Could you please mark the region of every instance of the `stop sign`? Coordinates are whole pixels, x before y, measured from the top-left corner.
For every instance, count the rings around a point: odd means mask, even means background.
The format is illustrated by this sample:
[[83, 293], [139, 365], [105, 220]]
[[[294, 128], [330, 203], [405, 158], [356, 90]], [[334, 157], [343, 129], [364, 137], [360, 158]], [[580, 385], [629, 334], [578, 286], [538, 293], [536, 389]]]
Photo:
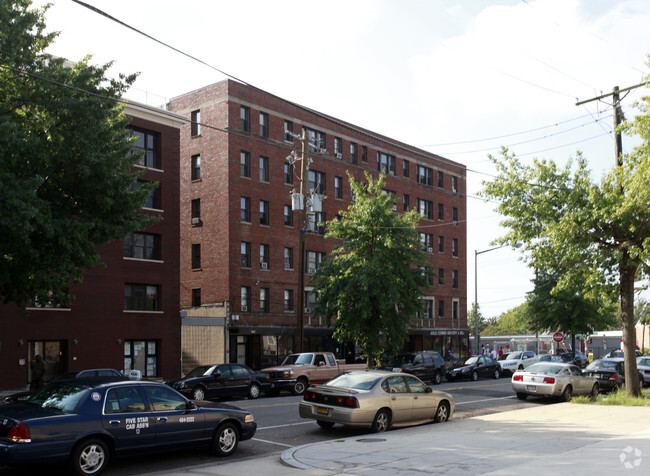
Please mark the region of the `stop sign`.
[[560, 342], [564, 339], [564, 335], [560, 332], [555, 332], [553, 336], [553, 340], [556, 342]]

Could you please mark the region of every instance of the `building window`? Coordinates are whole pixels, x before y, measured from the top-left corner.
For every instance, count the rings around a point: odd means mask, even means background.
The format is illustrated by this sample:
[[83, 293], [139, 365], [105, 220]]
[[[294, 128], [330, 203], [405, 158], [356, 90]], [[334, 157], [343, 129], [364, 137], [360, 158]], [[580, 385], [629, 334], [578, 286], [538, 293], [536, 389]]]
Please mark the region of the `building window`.
[[125, 295], [124, 308], [125, 310], [148, 311], [160, 311], [159, 294], [159, 287], [155, 285], [141, 284], [125, 284]]
[[431, 252], [433, 251], [433, 235], [428, 233], [420, 233], [420, 242], [424, 251]]
[[261, 112], [259, 114], [259, 134], [261, 137], [268, 138], [269, 134], [269, 116], [267, 113]]
[[438, 302], [438, 317], [443, 318], [444, 318], [444, 300], [440, 299]]
[[292, 311], [293, 309], [293, 290], [288, 289], [284, 289], [284, 311]]
[[403, 176], [405, 177], [409, 177], [410, 173], [409, 168], [410, 170], [410, 163], [408, 160], [404, 159], [402, 162], [403, 166]]
[[458, 281], [458, 274], [459, 274], [457, 270], [453, 270], [452, 273], [452, 286], [454, 289], [458, 289], [459, 286]]
[[454, 238], [453, 240], [452, 238], [452, 256], [457, 257], [458, 257], [458, 239]]
[[309, 190], [313, 190], [318, 193], [325, 194], [326, 186], [325, 188], [326, 178], [326, 173], [310, 169], [308, 172], [308, 186]]
[[201, 119], [200, 110], [196, 110], [191, 112], [191, 136], [197, 136], [201, 134]]
[[259, 159], [259, 180], [262, 182], [269, 182], [269, 161], [268, 157], [260, 156]]
[[201, 226], [201, 199], [193, 199], [191, 202], [191, 220], [192, 226]]
[[260, 200], [259, 205], [259, 209], [260, 225], [264, 225], [267, 226], [270, 224], [269, 209], [269, 202], [265, 200]]
[[444, 236], [438, 236], [438, 252], [440, 253], [444, 253]]
[[342, 157], [342, 139], [339, 137], [335, 137], [334, 140], [334, 145], [335, 157], [339, 159], [343, 158]]
[[202, 179], [201, 178], [201, 156], [197, 154], [198, 155], [193, 155], [191, 158], [191, 180], [193, 181]]
[[201, 268], [201, 244], [192, 244], [191, 254], [192, 268], [194, 270], [200, 270]]
[[132, 233], [125, 238], [124, 243], [124, 257], [129, 258], [148, 260], [160, 260], [161, 254], [161, 236], [157, 234], [145, 233]]
[[292, 164], [285, 162], [284, 165], [284, 183], [287, 184], [293, 184], [294, 168], [293, 164]]
[[308, 141], [309, 145], [309, 152], [313, 152], [322, 154], [326, 154], [326, 134], [322, 132], [309, 128], [305, 128], [307, 132]]
[[269, 264], [270, 248], [268, 244], [260, 244], [260, 268], [263, 269], [269, 269]]
[[307, 274], [311, 274], [315, 273], [318, 268], [319, 268], [325, 257], [325, 253], [316, 251], [307, 251], [306, 270], [305, 270]]
[[418, 212], [422, 218], [433, 219], [433, 202], [428, 200], [418, 198]]
[[251, 198], [242, 196], [240, 201], [241, 215], [241, 221], [244, 222], [250, 223], [251, 219], [250, 208], [250, 199]]
[[418, 178], [418, 183], [426, 185], [432, 185], [433, 169], [420, 165], [417, 166]]
[[444, 188], [444, 174], [442, 171], [438, 171], [437, 174], [437, 186], [440, 188]]
[[368, 155], [368, 151], [367, 146], [363, 145], [362, 148], [362, 154], [361, 158], [362, 162], [366, 163], [368, 159], [367, 160]]
[[240, 109], [240, 128], [242, 131], [249, 132], [250, 130], [250, 110], [249, 108], [245, 106], [241, 106]]
[[[146, 199], [143, 205], [144, 208], [159, 210], [161, 209], [161, 193], [160, 184], [158, 184], [152, 191]], [[149, 182], [139, 180], [133, 184], [134, 188], [139, 188]]]
[[391, 155], [380, 152], [377, 152], [377, 170], [386, 174], [391, 175], [395, 175], [395, 157]]
[[285, 270], [289, 270], [293, 269], [293, 248], [288, 247], [284, 247], [284, 268]]
[[240, 176], [242, 177], [251, 178], [250, 159], [250, 153], [246, 151], [240, 151]]
[[249, 312], [250, 310], [250, 287], [244, 286], [241, 287], [240, 296], [240, 301], [241, 311], [244, 312]]
[[250, 242], [241, 241], [241, 251], [241, 267], [246, 268], [251, 268], [251, 246]]
[[453, 299], [452, 302], [452, 319], [454, 320], [458, 320], [460, 316], [459, 313], [459, 300], [457, 299]]
[[315, 306], [316, 302], [316, 293], [312, 290], [306, 290], [304, 294], [305, 311], [309, 313], [311, 313]]
[[335, 191], [335, 198], [338, 199], [342, 199], [342, 177], [341, 177], [336, 176], [334, 181]]
[[434, 299], [431, 297], [427, 298], [425, 298], [425, 309], [423, 318], [428, 319], [434, 319], [435, 305]]
[[438, 283], [439, 285], [443, 285], [444, 283], [444, 268], [439, 268], [438, 271]]
[[403, 197], [403, 209], [404, 211], [408, 211], [410, 204], [409, 205], [410, 198], [408, 194], [404, 194]]
[[457, 207], [453, 207], [452, 210], [452, 220], [454, 225], [457, 225], [458, 223], [458, 209]]
[[294, 138], [292, 134], [293, 134], [293, 122], [289, 120], [285, 120], [284, 123], [284, 140], [289, 142], [293, 142]]
[[192, 291], [192, 305], [193, 307], [197, 307], [201, 306], [201, 288], [193, 288]]
[[350, 160], [352, 164], [357, 164], [358, 160], [357, 159], [357, 152], [358, 148], [356, 143], [352, 142], [350, 142]]
[[453, 193], [457, 193], [458, 189], [458, 179], [456, 176], [452, 176], [452, 191]]
[[439, 203], [438, 206], [438, 220], [444, 220], [444, 205], [441, 203]]
[[270, 299], [269, 294], [269, 288], [260, 288], [260, 311], [266, 313], [270, 312], [269, 311], [269, 303]]
[[132, 370], [139, 370], [143, 377], [158, 377], [158, 355], [157, 350], [158, 346], [156, 341], [152, 340], [136, 341], [138, 340], [126, 340], [124, 343], [124, 371], [126, 375]]
[[322, 235], [324, 235], [326, 231], [326, 227], [325, 225], [326, 221], [326, 217], [325, 212], [315, 212], [317, 213], [307, 215], [307, 230]]
[[293, 213], [291, 205], [284, 205], [284, 225], [287, 226], [293, 226]]
[[160, 156], [158, 149], [159, 135], [149, 131], [132, 129], [132, 133], [135, 139], [132, 151], [133, 154], [143, 154], [141, 158], [137, 161], [137, 165], [150, 168], [161, 169]]

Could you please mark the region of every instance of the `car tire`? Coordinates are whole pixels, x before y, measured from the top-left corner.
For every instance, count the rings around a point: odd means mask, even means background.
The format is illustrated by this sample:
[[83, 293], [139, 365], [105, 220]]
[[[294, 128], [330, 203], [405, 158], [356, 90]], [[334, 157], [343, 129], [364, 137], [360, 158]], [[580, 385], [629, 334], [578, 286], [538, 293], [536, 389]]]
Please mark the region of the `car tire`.
[[331, 429], [334, 425], [336, 423], [321, 420], [317, 420], [317, 424], [323, 429], [327, 430]]
[[192, 400], [199, 401], [204, 401], [206, 396], [205, 389], [202, 387], [197, 387], [193, 389], [192, 394]]
[[372, 424], [372, 431], [376, 433], [384, 432], [390, 428], [391, 417], [389, 410], [385, 409], [381, 409], [376, 414]]
[[292, 394], [295, 395], [303, 395], [305, 392], [308, 386], [308, 384], [307, 380], [303, 378], [299, 378], [295, 383], [292, 389]]
[[590, 395], [592, 398], [596, 398], [599, 394], [599, 385], [597, 382], [593, 384], [592, 390]]
[[500, 374], [499, 369], [495, 369], [493, 376], [494, 379], [498, 379], [500, 378]]
[[564, 390], [561, 397], [564, 402], [570, 402], [572, 398], [572, 387], [569, 385], [567, 385], [567, 386]]
[[520, 392], [517, 392], [516, 395], [519, 400], [526, 400], [528, 398], [528, 394]]
[[87, 439], [78, 444], [73, 450], [71, 462], [73, 473], [77, 475], [98, 475], [103, 472], [109, 461], [110, 455], [108, 445], [103, 441], [99, 439]]
[[239, 433], [234, 424], [226, 422], [219, 426], [215, 432], [212, 441], [212, 452], [218, 456], [222, 457], [229, 456], [236, 450], [239, 440]]
[[450, 406], [448, 402], [444, 401], [439, 404], [434, 417], [434, 423], [442, 423], [448, 421], [450, 414]]
[[434, 385], [438, 385], [441, 383], [442, 379], [442, 377], [441, 372], [435, 370], [432, 381]]
[[471, 380], [473, 381], [477, 381], [478, 379], [478, 373], [475, 371], [473, 371], [471, 375]]
[[248, 399], [257, 399], [260, 395], [260, 386], [256, 383], [252, 383], [248, 388], [247, 395]]

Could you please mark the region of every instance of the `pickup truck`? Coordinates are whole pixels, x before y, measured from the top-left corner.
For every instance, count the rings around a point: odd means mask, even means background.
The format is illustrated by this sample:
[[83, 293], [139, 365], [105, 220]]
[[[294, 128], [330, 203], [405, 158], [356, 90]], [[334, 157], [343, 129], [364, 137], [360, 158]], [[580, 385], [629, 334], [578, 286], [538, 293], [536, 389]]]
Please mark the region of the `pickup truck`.
[[343, 361], [337, 361], [333, 353], [327, 352], [309, 352], [288, 355], [280, 366], [265, 368], [260, 371], [269, 374], [273, 392], [277, 393], [281, 390], [289, 390], [295, 395], [302, 395], [309, 385], [324, 383], [343, 372], [354, 370], [367, 370], [367, 364], [347, 364]]

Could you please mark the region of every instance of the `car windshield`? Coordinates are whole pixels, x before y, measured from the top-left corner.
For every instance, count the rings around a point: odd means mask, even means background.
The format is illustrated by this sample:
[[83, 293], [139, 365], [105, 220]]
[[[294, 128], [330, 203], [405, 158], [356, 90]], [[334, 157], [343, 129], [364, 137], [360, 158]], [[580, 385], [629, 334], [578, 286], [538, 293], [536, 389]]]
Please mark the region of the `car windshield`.
[[312, 363], [314, 354], [310, 353], [305, 354], [292, 354], [286, 357], [282, 365], [308, 365]]
[[498, 357], [499, 362], [500, 361], [507, 360], [507, 359], [510, 354], [511, 353], [504, 353], [504, 354]]
[[553, 374], [558, 374], [563, 367], [565, 366], [561, 365], [557, 365], [546, 363], [539, 363], [531, 365], [529, 368], [528, 366], [527, 372], [535, 372]]
[[520, 352], [513, 352], [509, 354], [508, 355], [506, 360], [516, 360], [521, 358], [522, 353]]
[[344, 373], [334, 378], [325, 384], [327, 386], [347, 388], [362, 390], [369, 390], [375, 386], [382, 378], [382, 376], [363, 372], [357, 373]]
[[66, 383], [53, 382], [48, 385], [30, 397], [27, 401], [31, 404], [37, 405], [46, 408], [58, 409], [67, 413], [73, 412], [82, 398], [89, 392], [88, 388]]
[[618, 362], [615, 361], [597, 360], [588, 365], [587, 369], [589, 370], [593, 369], [612, 370], [616, 370]]
[[465, 365], [471, 365], [477, 362], [478, 358], [478, 356], [475, 356], [471, 357], [465, 361]]
[[186, 376], [186, 378], [197, 377], [208, 375], [210, 375], [212, 371], [216, 366], [211, 366], [207, 365], [209, 366], [201, 366], [196, 368], [189, 372]]

